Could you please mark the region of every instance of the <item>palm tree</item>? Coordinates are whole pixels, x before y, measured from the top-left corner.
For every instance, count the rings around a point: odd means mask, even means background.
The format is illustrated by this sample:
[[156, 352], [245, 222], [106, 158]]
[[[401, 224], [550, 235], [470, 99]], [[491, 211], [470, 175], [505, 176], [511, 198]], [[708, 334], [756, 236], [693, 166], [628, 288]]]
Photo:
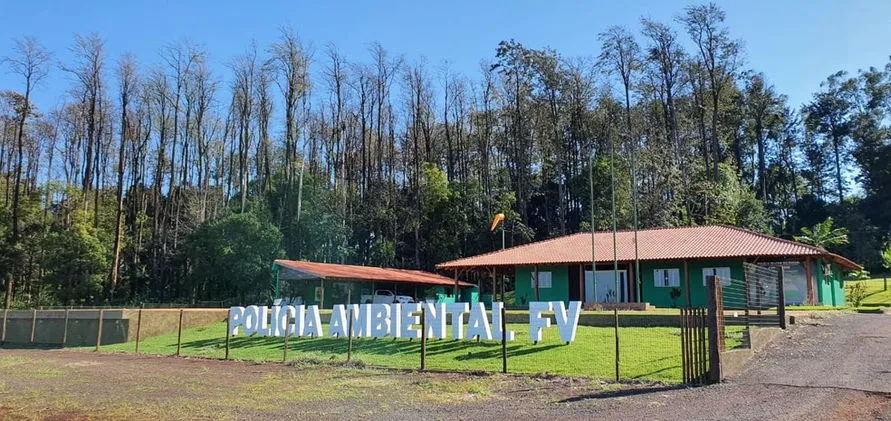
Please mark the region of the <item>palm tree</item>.
[[798, 236], [794, 236], [794, 240], [800, 242], [825, 249], [828, 247], [846, 244], [848, 243], [848, 229], [843, 227], [835, 228], [833, 226], [834, 222], [832, 217], [828, 217], [827, 219], [811, 228], [803, 227], [801, 231], [802, 235]]
[[883, 261], [883, 265], [885, 269], [891, 269], [891, 242], [889, 242], [887, 246], [884, 250], [881, 251], [881, 256]]

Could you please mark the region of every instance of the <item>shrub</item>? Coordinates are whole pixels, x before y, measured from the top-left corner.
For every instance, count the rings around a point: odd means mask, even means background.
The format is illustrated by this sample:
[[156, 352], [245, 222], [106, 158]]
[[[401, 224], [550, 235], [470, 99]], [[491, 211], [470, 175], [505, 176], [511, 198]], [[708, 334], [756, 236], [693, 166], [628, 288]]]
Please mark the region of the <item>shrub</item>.
[[671, 297], [674, 306], [677, 307], [677, 299], [681, 296], [681, 292], [680, 288], [676, 287], [674, 287], [669, 290], [670, 299]]
[[866, 288], [862, 282], [854, 282], [850, 283], [846, 286], [848, 302], [854, 307], [859, 307], [866, 296]]

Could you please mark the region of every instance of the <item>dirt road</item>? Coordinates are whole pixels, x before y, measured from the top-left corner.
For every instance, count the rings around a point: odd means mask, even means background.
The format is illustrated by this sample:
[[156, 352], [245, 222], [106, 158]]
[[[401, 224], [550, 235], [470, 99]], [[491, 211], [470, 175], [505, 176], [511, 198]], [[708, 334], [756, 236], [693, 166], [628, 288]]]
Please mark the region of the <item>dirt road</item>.
[[324, 365], [284, 365], [55, 350], [0, 350], [0, 419], [244, 419], [271, 416], [288, 419], [312, 416], [321, 419], [406, 417], [421, 419], [771, 419], [891, 419], [891, 316], [846, 314], [824, 318], [791, 328], [756, 357], [743, 373], [720, 385], [696, 388], [677, 388], [654, 385], [625, 385], [621, 388], [591, 380], [518, 376], [423, 373], [398, 373], [382, 370], [332, 367]]

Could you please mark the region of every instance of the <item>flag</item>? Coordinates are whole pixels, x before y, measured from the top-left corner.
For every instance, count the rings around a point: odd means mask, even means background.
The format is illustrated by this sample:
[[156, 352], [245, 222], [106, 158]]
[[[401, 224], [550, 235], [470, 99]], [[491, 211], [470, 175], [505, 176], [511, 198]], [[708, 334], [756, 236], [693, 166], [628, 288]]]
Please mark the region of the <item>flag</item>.
[[490, 232], [495, 230], [497, 228], [498, 224], [502, 222], [506, 216], [502, 213], [498, 213], [494, 218], [490, 228]]

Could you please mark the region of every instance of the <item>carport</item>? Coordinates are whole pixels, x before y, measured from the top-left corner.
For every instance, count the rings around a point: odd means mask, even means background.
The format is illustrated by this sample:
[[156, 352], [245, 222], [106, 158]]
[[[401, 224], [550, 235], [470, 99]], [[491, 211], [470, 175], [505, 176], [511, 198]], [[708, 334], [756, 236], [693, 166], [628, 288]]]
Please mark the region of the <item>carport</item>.
[[322, 308], [330, 308], [335, 304], [348, 304], [359, 303], [362, 295], [370, 294], [379, 289], [389, 290], [398, 295], [408, 295], [418, 300], [422, 299], [435, 300], [439, 302], [476, 302], [478, 298], [478, 291], [475, 285], [426, 271], [314, 262], [287, 260], [275, 260], [273, 266], [276, 285], [276, 299], [282, 298], [308, 305], [318, 305]]

